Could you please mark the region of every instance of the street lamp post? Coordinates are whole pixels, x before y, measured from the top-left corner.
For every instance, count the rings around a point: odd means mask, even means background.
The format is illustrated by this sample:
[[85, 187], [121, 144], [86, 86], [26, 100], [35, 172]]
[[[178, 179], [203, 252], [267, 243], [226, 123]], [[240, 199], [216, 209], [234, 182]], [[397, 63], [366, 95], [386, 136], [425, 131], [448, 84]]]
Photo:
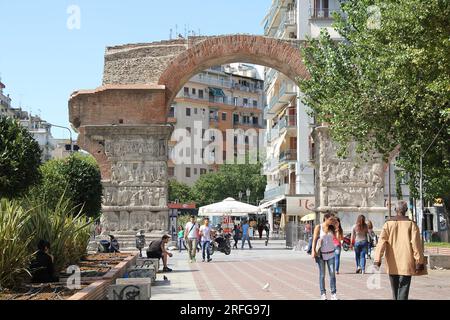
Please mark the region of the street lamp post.
[[249, 203], [249, 199], [251, 194], [251, 192], [249, 188], [248, 187], [246, 191], [247, 199], [247, 203]]
[[73, 151], [73, 145], [72, 134], [71, 130], [67, 127], [51, 124], [50, 125], [50, 126], [59, 127], [57, 128], [67, 129], [69, 131], [70, 139], [70, 153], [74, 152]]
[[243, 192], [241, 191], [240, 190], [238, 194], [239, 198], [239, 201], [242, 201]]

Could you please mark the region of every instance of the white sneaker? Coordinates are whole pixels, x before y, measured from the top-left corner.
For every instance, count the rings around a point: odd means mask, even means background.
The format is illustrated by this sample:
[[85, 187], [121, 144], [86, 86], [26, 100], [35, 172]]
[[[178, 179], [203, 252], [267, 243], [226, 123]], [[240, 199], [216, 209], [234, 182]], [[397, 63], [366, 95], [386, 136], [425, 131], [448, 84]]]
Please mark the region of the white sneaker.
[[331, 296], [331, 300], [338, 300], [338, 299], [336, 294], [332, 294]]
[[321, 300], [327, 300], [327, 298], [326, 294], [322, 294], [321, 296]]

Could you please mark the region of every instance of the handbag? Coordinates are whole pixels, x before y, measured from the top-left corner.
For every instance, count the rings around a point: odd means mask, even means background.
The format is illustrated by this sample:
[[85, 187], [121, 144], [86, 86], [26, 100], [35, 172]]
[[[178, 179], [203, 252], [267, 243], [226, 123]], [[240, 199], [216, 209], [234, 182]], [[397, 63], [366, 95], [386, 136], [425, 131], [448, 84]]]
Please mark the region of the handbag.
[[319, 238], [317, 241], [315, 249], [315, 252], [317, 257], [321, 257], [321, 251], [322, 243], [322, 239]]

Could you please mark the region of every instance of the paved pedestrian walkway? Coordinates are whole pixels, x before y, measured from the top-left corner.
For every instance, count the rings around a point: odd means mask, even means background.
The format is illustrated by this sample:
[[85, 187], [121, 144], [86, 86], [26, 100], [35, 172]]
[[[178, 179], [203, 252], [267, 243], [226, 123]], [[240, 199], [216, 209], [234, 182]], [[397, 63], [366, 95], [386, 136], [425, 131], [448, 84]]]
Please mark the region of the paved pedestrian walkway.
[[[197, 263], [189, 264], [186, 251], [179, 253], [175, 250], [173, 258], [169, 259], [169, 265], [175, 271], [165, 274], [171, 283], [161, 281], [164, 274], [158, 274], [156, 286], [152, 287], [152, 300], [197, 300], [201, 299], [224, 300], [236, 299], [241, 300], [276, 300], [319, 299], [320, 295], [318, 281], [319, 275], [317, 267], [312, 258], [303, 251], [295, 251], [286, 249], [283, 241], [271, 241], [268, 247], [264, 247], [264, 241], [257, 240], [252, 242], [254, 249], [235, 250], [228, 256], [217, 251], [213, 256], [213, 261], [209, 263], [201, 263], [201, 252], [197, 257]], [[341, 262], [341, 274], [337, 275], [337, 283], [338, 297], [345, 300], [364, 299], [391, 299], [391, 294], [388, 276], [383, 273], [371, 273], [372, 260], [368, 260], [368, 271], [365, 275], [355, 274], [355, 261], [353, 251], [342, 253]], [[410, 295], [410, 299], [450, 299], [450, 270], [430, 270], [428, 276], [413, 277]], [[329, 297], [329, 283], [327, 274], [326, 281], [327, 292]]]

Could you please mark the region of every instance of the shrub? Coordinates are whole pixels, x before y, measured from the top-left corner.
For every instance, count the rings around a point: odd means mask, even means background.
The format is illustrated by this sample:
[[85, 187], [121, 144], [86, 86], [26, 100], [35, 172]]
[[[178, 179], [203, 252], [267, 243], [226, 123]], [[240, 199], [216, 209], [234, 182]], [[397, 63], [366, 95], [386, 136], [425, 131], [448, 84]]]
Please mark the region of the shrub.
[[0, 204], [0, 288], [9, 288], [13, 287], [29, 274], [27, 269], [32, 259], [32, 254], [28, 248], [33, 239], [34, 232], [30, 233], [26, 232], [30, 216], [30, 213], [26, 211], [15, 201], [9, 201], [6, 199], [1, 199]]
[[38, 144], [30, 133], [15, 120], [0, 115], [0, 197], [14, 198], [23, 194], [32, 185], [38, 182], [40, 177], [38, 168], [41, 162], [41, 150]]
[[56, 209], [56, 205], [59, 203], [59, 199], [64, 196], [70, 201], [69, 206], [80, 206], [82, 213], [90, 217], [98, 217], [101, 209], [102, 193], [101, 176], [99, 168], [95, 160], [92, 156], [86, 155], [80, 153], [76, 153], [67, 158], [61, 159], [51, 160], [42, 165], [40, 169], [42, 176], [42, 180], [40, 184], [33, 188], [32, 192], [33, 196], [41, 199], [41, 202], [46, 202], [50, 208]]

